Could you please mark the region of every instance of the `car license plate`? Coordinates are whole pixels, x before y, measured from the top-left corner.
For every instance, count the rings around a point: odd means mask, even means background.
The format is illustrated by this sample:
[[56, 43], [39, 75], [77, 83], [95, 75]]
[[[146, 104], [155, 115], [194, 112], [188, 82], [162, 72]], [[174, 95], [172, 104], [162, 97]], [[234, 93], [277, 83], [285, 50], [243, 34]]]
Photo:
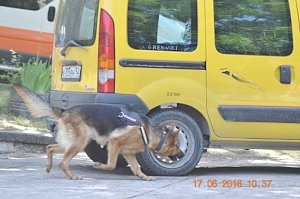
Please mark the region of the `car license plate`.
[[64, 65], [62, 68], [62, 81], [80, 81], [81, 77], [81, 67], [82, 69], [81, 65], [71, 65], [73, 66], [68, 65]]

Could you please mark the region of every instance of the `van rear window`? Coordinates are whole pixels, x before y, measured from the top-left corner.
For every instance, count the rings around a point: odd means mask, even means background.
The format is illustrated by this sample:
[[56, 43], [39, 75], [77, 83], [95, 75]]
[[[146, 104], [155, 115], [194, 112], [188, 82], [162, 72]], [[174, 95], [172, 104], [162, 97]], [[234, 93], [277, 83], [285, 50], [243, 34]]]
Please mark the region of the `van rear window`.
[[129, 0], [128, 19], [128, 41], [130, 46], [135, 49], [163, 51], [192, 51], [196, 49], [197, 45], [197, 11], [196, 0], [151, 0], [153, 1], [145, 0]]
[[59, 9], [57, 25], [55, 29], [55, 45], [58, 47], [64, 47], [66, 43], [72, 40], [76, 41], [78, 43], [83, 46], [89, 46], [93, 44], [95, 40], [98, 8], [98, 0], [87, 0], [83, 1], [75, 0], [62, 0]]

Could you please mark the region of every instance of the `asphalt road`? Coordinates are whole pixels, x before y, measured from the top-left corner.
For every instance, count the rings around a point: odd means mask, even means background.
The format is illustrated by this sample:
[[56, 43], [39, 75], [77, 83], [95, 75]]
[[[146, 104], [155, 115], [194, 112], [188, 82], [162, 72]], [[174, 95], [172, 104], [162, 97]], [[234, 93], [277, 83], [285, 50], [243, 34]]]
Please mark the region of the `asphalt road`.
[[49, 198], [53, 199], [58, 198], [68, 199], [83, 198], [102, 198], [109, 199], [113, 198], [120, 199], [131, 198], [146, 199], [161, 198], [172, 199], [181, 198], [185, 199], [192, 198], [278, 198], [300, 198], [300, 166], [299, 162], [291, 162], [290, 160], [288, 165], [271, 164], [270, 159], [267, 166], [251, 164], [242, 164], [241, 159], [237, 160], [233, 160], [226, 166], [220, 162], [214, 162], [219, 166], [208, 167], [205, 160], [189, 176], [175, 177], [157, 177], [156, 181], [149, 182], [140, 180], [132, 174], [129, 168], [120, 168], [110, 172], [92, 169], [93, 162], [88, 159], [85, 154], [81, 154], [75, 157], [71, 163], [71, 169], [77, 174], [83, 177], [83, 180], [75, 181], [69, 180], [58, 167], [58, 163], [62, 156], [55, 156], [53, 171], [49, 174], [45, 172], [46, 156], [42, 154], [31, 154], [27, 155], [19, 154], [11, 154], [9, 155], [0, 155], [0, 198], [7, 199], [41, 198], [45, 199]]

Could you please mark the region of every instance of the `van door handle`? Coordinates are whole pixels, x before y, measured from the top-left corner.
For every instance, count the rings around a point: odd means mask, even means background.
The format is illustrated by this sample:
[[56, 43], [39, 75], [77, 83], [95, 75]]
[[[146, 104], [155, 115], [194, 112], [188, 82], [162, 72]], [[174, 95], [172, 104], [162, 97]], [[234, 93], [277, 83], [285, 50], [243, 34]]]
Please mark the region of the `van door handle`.
[[263, 92], [265, 91], [265, 89], [257, 83], [256, 82], [241, 76], [237, 73], [232, 72], [227, 68], [223, 68], [219, 71], [221, 71], [221, 73], [226, 75], [234, 79], [234, 80], [247, 85], [252, 88], [257, 89]]
[[280, 83], [285, 84], [291, 84], [292, 80], [291, 82], [292, 77], [291, 66], [289, 65], [281, 65], [280, 68]]

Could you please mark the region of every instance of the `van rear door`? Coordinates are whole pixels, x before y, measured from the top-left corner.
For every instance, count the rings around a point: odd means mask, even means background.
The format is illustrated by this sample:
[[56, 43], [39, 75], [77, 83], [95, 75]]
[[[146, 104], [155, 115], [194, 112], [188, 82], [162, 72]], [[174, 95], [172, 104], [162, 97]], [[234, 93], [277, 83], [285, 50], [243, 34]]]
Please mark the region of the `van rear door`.
[[55, 30], [55, 39], [53, 55], [52, 86], [52, 91], [65, 91], [88, 92], [97, 92], [98, 66], [98, 41], [96, 36], [97, 32], [98, 14], [98, 0], [75, 1], [71, 0], [62, 0], [59, 8], [58, 19]]

